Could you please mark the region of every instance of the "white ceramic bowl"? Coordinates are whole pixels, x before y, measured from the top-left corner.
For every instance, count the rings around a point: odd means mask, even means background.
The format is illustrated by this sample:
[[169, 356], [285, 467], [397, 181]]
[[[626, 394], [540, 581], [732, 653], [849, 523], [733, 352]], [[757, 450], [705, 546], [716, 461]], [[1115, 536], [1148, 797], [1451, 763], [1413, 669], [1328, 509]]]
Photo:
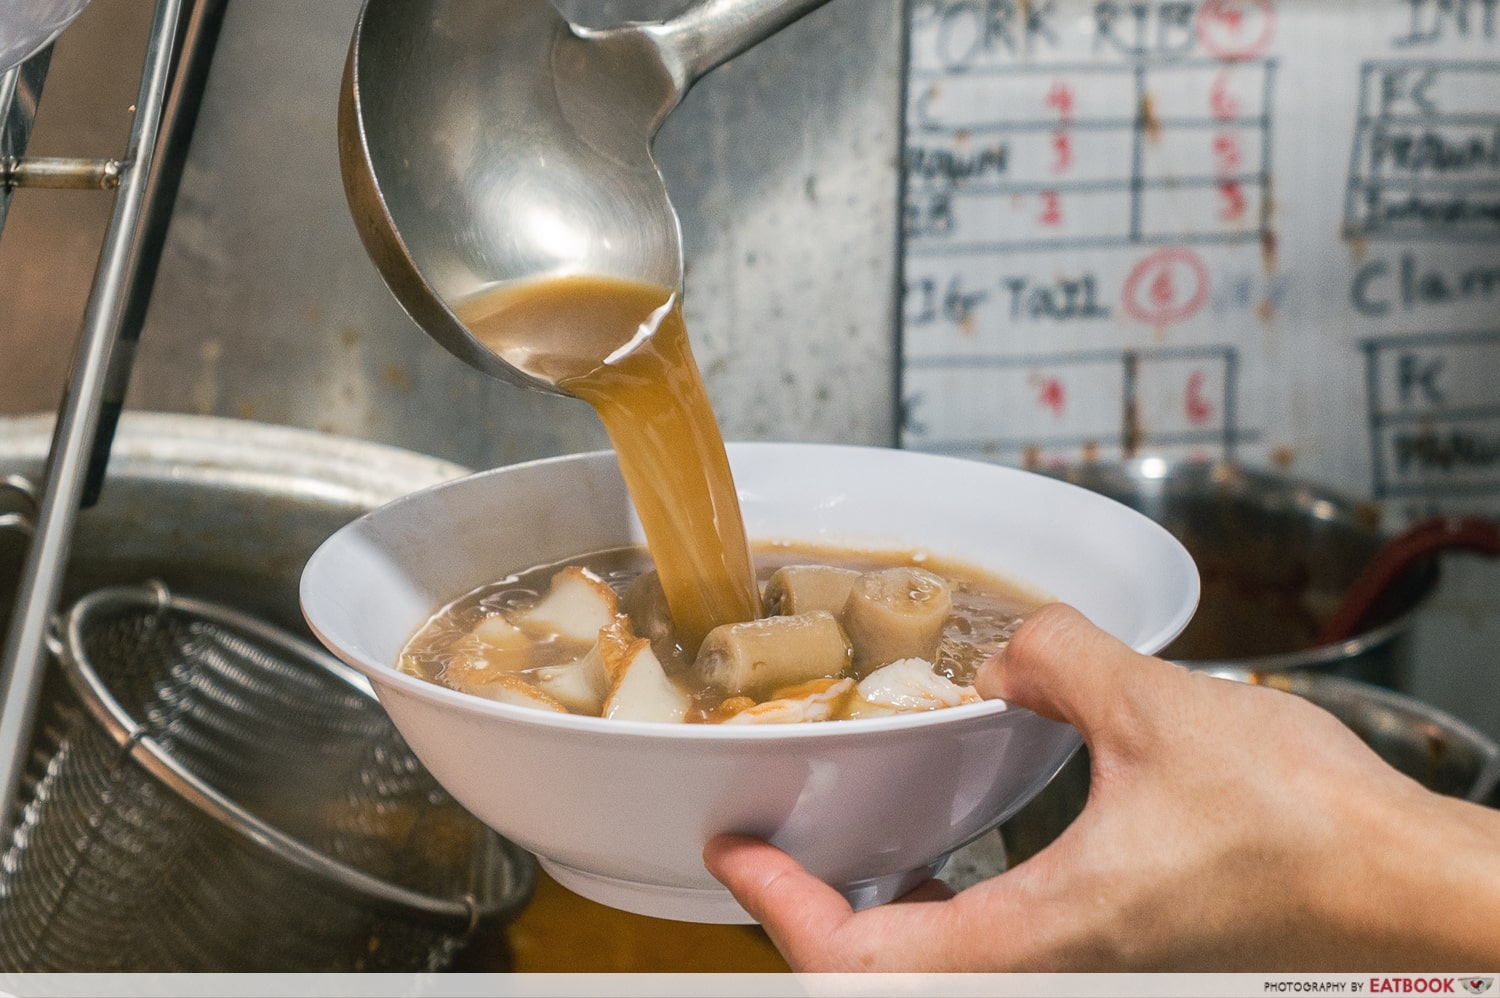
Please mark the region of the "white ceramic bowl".
[[[555, 714], [476, 698], [400, 673], [393, 666], [404, 643], [439, 606], [511, 571], [643, 540], [612, 454], [598, 453], [509, 466], [418, 492], [374, 511], [337, 532], [313, 555], [303, 574], [300, 599], [310, 627], [334, 653], [369, 677], [396, 726], [434, 777], [479, 818], [533, 854], [556, 880], [584, 896], [626, 910], [685, 921], [743, 922], [751, 920], [701, 864], [702, 846], [716, 833], [737, 832], [768, 838], [861, 906], [890, 901], [938, 869], [951, 852], [999, 824], [1040, 790], [1080, 744], [1073, 728], [995, 701], [879, 719], [770, 726], [669, 725]], [[899, 450], [799, 444], [741, 444], [728, 447], [750, 537], [877, 547], [906, 546], [969, 562], [1065, 601], [1141, 652], [1158, 651], [1184, 627], [1197, 604], [1199, 577], [1186, 551], [1163, 528], [1120, 504], [1059, 481], [998, 466]]]

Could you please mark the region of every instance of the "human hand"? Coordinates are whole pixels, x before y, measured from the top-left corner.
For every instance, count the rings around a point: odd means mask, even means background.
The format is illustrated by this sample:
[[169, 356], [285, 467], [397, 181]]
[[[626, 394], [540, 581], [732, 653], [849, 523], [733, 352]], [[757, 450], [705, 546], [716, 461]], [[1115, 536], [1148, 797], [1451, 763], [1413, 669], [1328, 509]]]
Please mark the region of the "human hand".
[[727, 836], [709, 842], [704, 862], [767, 931], [794, 970], [829, 972], [925, 971], [942, 972], [1107, 970], [1470, 969], [1500, 956], [1500, 813], [1433, 794], [1387, 765], [1329, 713], [1289, 694], [1219, 679], [1136, 654], [1066, 606], [1040, 609], [1018, 630], [1007, 650], [984, 665], [976, 681], [981, 691], [1078, 727], [1091, 752], [1090, 798], [1083, 812], [1050, 847], [1010, 871], [955, 895], [933, 880], [900, 902], [859, 912], [780, 850], [756, 840]]

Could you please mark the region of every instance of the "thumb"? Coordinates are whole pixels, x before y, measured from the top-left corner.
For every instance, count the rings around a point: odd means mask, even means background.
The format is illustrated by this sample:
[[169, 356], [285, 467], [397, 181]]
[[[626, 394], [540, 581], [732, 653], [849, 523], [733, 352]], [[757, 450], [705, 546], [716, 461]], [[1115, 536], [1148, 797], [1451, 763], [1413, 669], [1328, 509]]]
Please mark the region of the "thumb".
[[708, 842], [703, 855], [706, 868], [729, 889], [748, 914], [765, 929], [772, 941], [794, 969], [813, 964], [828, 947], [827, 941], [854, 916], [850, 904], [840, 893], [806, 871], [795, 859], [768, 843], [739, 835], [719, 835]]
[[1008, 700], [1050, 718], [1070, 723], [1091, 743], [1094, 734], [1111, 729], [1114, 724], [1129, 723], [1139, 690], [1154, 688], [1182, 670], [1163, 661], [1141, 655], [1088, 621], [1081, 613], [1063, 604], [1052, 604], [1035, 611], [1016, 631], [1006, 649], [982, 664], [974, 683], [981, 695]]

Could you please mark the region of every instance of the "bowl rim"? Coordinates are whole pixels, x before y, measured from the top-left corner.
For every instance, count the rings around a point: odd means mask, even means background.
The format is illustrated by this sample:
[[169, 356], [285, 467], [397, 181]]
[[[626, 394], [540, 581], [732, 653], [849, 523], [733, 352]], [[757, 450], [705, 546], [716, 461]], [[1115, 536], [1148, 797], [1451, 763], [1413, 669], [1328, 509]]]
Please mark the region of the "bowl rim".
[[[605, 449], [546, 457], [493, 468], [418, 489], [361, 515], [325, 540], [304, 565], [298, 597], [308, 628], [334, 655], [366, 676], [383, 702], [388, 688], [434, 705], [456, 709], [461, 713], [586, 735], [602, 732], [626, 738], [662, 738], [712, 742], [803, 741], [834, 737], [856, 737], [988, 719], [988, 723], [1023, 723], [1028, 716], [1046, 716], [1000, 698], [924, 711], [823, 723], [736, 725], [624, 720], [556, 712], [494, 701], [461, 692], [403, 672], [391, 664], [367, 661], [328, 638], [308, 611], [306, 588], [316, 562], [328, 557], [337, 539], [390, 509], [425, 501], [427, 495], [482, 479], [555, 464], [616, 460], [613, 450]], [[828, 452], [888, 452], [934, 462], [980, 466], [995, 472], [1086, 494], [1091, 501], [1119, 508], [1146, 532], [1157, 536], [1191, 585], [1174, 612], [1149, 635], [1129, 645], [1140, 654], [1155, 655], [1181, 633], [1195, 613], [1201, 594], [1201, 581], [1196, 565], [1181, 542], [1149, 517], [1107, 496], [1050, 476], [1001, 464], [907, 449], [871, 445], [754, 441], [725, 443], [729, 452], [792, 448]]]

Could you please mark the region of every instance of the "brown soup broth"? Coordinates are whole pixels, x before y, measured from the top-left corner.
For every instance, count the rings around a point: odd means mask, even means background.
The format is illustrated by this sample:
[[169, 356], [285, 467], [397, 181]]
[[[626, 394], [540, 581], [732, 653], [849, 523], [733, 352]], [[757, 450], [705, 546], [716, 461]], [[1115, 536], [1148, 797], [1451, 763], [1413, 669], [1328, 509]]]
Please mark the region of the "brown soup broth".
[[[1042, 601], [1022, 587], [955, 560], [939, 559], [913, 552], [855, 550], [804, 544], [769, 543], [753, 546], [755, 574], [761, 587], [782, 566], [815, 564], [866, 571], [902, 566], [921, 567], [944, 578], [952, 588], [953, 608], [946, 624], [934, 672], [962, 686], [972, 685], [979, 664], [1005, 646], [1018, 624]], [[400, 670], [442, 685], [444, 672], [458, 645], [482, 619], [491, 615], [513, 613], [532, 606], [547, 592], [554, 573], [567, 566], [581, 566], [606, 582], [619, 595], [640, 575], [654, 567], [646, 549], [631, 547], [596, 552], [556, 563], [536, 566], [473, 590], [438, 611], [410, 640], [401, 655]], [[692, 682], [691, 661], [679, 645], [664, 648], [659, 644], [653, 648], [671, 678], [693, 698], [694, 708], [687, 720], [701, 720], [723, 699], [720, 693]], [[576, 648], [550, 648], [544, 640], [532, 644], [531, 671], [568, 662], [577, 656]]]

